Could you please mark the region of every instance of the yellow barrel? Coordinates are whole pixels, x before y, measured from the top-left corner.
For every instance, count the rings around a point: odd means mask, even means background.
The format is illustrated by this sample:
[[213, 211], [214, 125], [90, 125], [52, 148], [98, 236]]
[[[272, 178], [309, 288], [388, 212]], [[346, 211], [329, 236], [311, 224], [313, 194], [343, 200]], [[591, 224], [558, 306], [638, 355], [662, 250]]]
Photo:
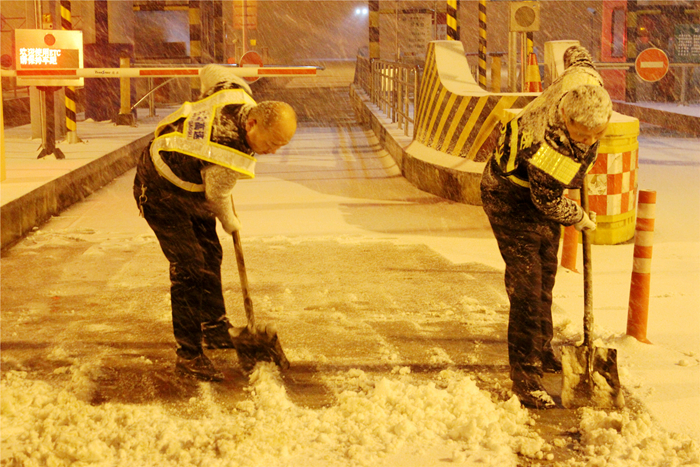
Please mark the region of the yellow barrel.
[[588, 174], [589, 209], [597, 214], [597, 227], [592, 236], [592, 244], [619, 244], [634, 238], [635, 228], [636, 202], [638, 185], [638, 149], [639, 119], [613, 112], [606, 134], [601, 140], [596, 162]]

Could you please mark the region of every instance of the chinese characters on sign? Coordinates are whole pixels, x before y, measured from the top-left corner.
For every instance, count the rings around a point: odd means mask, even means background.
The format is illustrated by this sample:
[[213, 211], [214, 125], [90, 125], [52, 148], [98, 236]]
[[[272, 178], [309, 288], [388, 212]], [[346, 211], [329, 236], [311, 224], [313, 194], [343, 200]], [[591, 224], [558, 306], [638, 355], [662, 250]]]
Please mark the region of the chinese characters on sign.
[[433, 19], [433, 14], [417, 12], [403, 12], [398, 19], [398, 36], [399, 46], [403, 59], [409, 62], [421, 63], [425, 60], [426, 44], [433, 39], [434, 32], [432, 23]]
[[23, 47], [19, 49], [19, 63], [22, 65], [58, 65], [58, 56], [60, 56], [62, 51], [60, 49], [38, 48], [25, 48]]
[[675, 61], [689, 63], [700, 63], [700, 24], [684, 24], [675, 26]]

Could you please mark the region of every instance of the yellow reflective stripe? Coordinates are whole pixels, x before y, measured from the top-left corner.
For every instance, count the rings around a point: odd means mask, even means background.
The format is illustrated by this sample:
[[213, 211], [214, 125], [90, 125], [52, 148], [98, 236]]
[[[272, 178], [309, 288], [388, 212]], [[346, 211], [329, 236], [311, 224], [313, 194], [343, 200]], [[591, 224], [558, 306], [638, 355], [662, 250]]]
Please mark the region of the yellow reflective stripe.
[[530, 185], [529, 182], [522, 180], [514, 175], [510, 175], [509, 174], [508, 179], [514, 183], [523, 187], [529, 188]]
[[506, 168], [506, 172], [511, 172], [516, 169], [515, 165], [518, 149], [518, 131], [519, 131], [517, 118], [515, 118], [508, 124], [511, 125], [510, 153]]
[[567, 185], [571, 182], [578, 172], [581, 166], [581, 164], [574, 161], [570, 158], [563, 155], [557, 152], [550, 146], [544, 143], [530, 160], [530, 163], [541, 170], [550, 175], [557, 180]]
[[[516, 117], [506, 124], [511, 126], [511, 132], [508, 157], [506, 165], [506, 173], [514, 171], [516, 167], [515, 166], [518, 149], [518, 122]], [[528, 188], [530, 186], [529, 182], [521, 179], [512, 174], [506, 176], [510, 181], [520, 186]], [[499, 167], [502, 167], [502, 158], [506, 155], [500, 151], [504, 148], [499, 147], [495, 155]]]
[[236, 104], [244, 104], [257, 105], [251, 96], [241, 89], [229, 89], [219, 91], [201, 100], [193, 102], [186, 102], [174, 112], [167, 116], [159, 122], [155, 133], [157, 137], [166, 125], [171, 124], [183, 117], [187, 117], [195, 111], [205, 109], [219, 105]]
[[174, 173], [160, 155], [161, 150], [176, 151], [182, 154], [229, 168], [249, 178], [255, 178], [254, 168], [257, 160], [248, 154], [226, 146], [213, 143], [204, 143], [198, 146], [186, 144], [192, 142], [181, 137], [172, 137], [173, 133], [155, 139], [151, 145], [150, 154], [157, 171], [162, 176], [175, 185], [187, 191], [194, 192], [204, 192], [204, 185], [184, 181]]
[[154, 166], [159, 174], [175, 185], [184, 190], [191, 192], [204, 192], [204, 185], [187, 182], [179, 178], [170, 168], [160, 156], [160, 149], [156, 146], [160, 146], [160, 141], [155, 140], [152, 145], [150, 152]]
[[237, 159], [237, 162], [242, 162], [247, 164], [245, 165], [233, 165], [232, 163], [224, 162], [222, 158], [209, 158], [205, 156], [193, 154], [192, 156], [230, 169], [245, 175], [250, 178], [255, 178], [255, 173], [251, 170], [247, 170], [248, 167], [254, 167], [257, 160], [255, 157], [224, 145], [221, 145], [217, 143], [209, 142], [208, 144], [216, 155], [221, 154], [232, 153], [250, 161], [246, 162]]

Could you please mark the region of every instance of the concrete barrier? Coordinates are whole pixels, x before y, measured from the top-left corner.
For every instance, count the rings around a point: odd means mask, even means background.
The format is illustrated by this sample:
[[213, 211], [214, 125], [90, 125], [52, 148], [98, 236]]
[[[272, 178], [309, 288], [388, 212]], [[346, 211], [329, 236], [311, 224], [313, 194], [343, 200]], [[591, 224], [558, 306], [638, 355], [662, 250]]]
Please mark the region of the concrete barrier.
[[88, 196], [135, 166], [137, 157], [148, 144], [152, 137], [150, 133], [120, 148], [44, 185], [2, 206], [0, 210], [1, 234], [1, 246], [3, 250], [22, 238], [35, 227], [39, 226], [52, 216], [57, 215], [70, 206]]
[[540, 93], [491, 93], [480, 88], [471, 74], [461, 41], [434, 41], [429, 44], [417, 105], [414, 113], [415, 123], [415, 139], [405, 138], [390, 129], [392, 125], [372, 103], [359, 86], [351, 85], [350, 94], [359, 120], [371, 127], [385, 149], [391, 154], [407, 180], [424, 191], [455, 201], [473, 205], [481, 205], [480, 182], [485, 164], [497, 140], [497, 124], [506, 118], [506, 110], [512, 107], [524, 107]]

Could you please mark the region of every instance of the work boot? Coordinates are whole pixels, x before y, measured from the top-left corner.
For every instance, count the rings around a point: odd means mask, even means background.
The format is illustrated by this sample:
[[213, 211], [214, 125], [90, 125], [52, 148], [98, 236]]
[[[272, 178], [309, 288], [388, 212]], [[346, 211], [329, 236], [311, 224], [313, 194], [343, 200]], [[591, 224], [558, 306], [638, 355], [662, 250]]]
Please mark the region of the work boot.
[[205, 323], [202, 325], [203, 337], [203, 343], [206, 348], [211, 349], [229, 349], [234, 348], [234, 343], [230, 334], [229, 330], [233, 327], [226, 317], [213, 323]]
[[201, 381], [221, 381], [225, 378], [222, 373], [216, 369], [210, 360], [203, 353], [191, 359], [187, 359], [178, 355], [176, 363], [176, 373], [193, 377]]
[[560, 360], [555, 357], [554, 353], [550, 352], [545, 352], [542, 356], [542, 370], [547, 373], [561, 373], [562, 369], [562, 364]]
[[530, 374], [527, 378], [513, 381], [512, 392], [519, 398], [522, 405], [529, 408], [538, 409], [550, 409], [557, 406], [542, 384], [539, 376]]

